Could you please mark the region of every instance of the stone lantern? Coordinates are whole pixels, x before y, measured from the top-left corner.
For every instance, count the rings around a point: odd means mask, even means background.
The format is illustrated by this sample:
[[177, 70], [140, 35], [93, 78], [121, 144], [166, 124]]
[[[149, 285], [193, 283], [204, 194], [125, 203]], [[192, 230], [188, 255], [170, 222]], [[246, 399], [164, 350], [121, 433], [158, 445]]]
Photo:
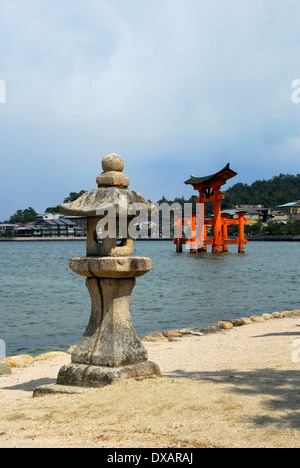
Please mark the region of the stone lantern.
[[[102, 163], [103, 172], [97, 179], [98, 188], [87, 192], [74, 202], [61, 205], [60, 210], [62, 214], [87, 217], [87, 229], [86, 258], [70, 258], [70, 268], [79, 275], [86, 277], [86, 285], [91, 297], [91, 317], [85, 333], [73, 352], [71, 358], [71, 364], [62, 367], [59, 372], [56, 386], [87, 387], [100, 387], [111, 383], [120, 378], [146, 378], [153, 375], [160, 376], [161, 372], [156, 364], [148, 361], [147, 351], [141, 342], [133, 326], [129, 310], [130, 298], [136, 279], [150, 271], [152, 266], [150, 258], [133, 256], [133, 239], [129, 237], [127, 228], [135, 215], [129, 214], [129, 207], [135, 204], [142, 204], [150, 211], [152, 205], [139, 194], [129, 189], [129, 179], [123, 174], [124, 162], [120, 156], [112, 154], [103, 158]], [[99, 223], [105, 218], [115, 224], [115, 235], [99, 239]], [[122, 228], [123, 239], [119, 240], [118, 234]]]

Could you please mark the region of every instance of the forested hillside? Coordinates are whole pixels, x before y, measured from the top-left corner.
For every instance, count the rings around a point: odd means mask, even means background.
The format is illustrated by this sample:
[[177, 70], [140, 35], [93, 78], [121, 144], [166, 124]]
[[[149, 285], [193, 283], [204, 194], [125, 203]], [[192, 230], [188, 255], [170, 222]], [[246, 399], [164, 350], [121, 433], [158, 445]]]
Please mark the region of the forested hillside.
[[285, 175], [281, 174], [269, 180], [256, 181], [251, 185], [240, 183], [234, 185], [226, 191], [226, 198], [222, 204], [222, 208], [230, 208], [239, 205], [256, 205], [260, 204], [270, 208], [274, 208], [278, 205], [300, 200], [300, 174], [294, 175]]

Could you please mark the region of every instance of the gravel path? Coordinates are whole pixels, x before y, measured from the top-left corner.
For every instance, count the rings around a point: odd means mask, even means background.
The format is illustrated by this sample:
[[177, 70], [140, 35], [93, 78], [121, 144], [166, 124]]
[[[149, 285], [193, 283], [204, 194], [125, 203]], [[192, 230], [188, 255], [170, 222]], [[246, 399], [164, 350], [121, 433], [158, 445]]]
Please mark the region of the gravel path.
[[198, 337], [184, 337], [172, 342], [144, 343], [149, 352], [149, 359], [157, 363], [163, 372], [163, 378], [140, 381], [132, 380], [120, 382], [109, 387], [87, 391], [81, 395], [55, 395], [32, 399], [32, 392], [35, 387], [55, 381], [59, 368], [70, 360], [69, 356], [58, 357], [47, 361], [36, 362], [24, 368], [14, 370], [13, 375], [0, 377], [1, 414], [0, 423], [0, 447], [187, 447], [300, 447], [300, 363], [300, 318], [300, 317], [277, 319], [236, 328], [215, 334]]

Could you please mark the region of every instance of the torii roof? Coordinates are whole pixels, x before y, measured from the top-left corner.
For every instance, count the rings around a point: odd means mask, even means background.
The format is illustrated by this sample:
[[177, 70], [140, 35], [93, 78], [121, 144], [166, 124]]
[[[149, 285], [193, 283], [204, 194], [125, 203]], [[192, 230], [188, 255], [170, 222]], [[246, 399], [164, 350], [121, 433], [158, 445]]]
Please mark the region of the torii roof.
[[226, 184], [227, 180], [231, 179], [237, 175], [237, 173], [231, 169], [230, 168], [230, 164], [228, 163], [222, 170], [214, 174], [208, 176], [202, 177], [196, 177], [192, 175], [191, 174], [191, 178], [186, 181], [185, 180], [185, 184], [189, 184], [195, 186], [200, 186], [209, 187], [214, 185], [214, 182], [220, 182], [220, 186]]

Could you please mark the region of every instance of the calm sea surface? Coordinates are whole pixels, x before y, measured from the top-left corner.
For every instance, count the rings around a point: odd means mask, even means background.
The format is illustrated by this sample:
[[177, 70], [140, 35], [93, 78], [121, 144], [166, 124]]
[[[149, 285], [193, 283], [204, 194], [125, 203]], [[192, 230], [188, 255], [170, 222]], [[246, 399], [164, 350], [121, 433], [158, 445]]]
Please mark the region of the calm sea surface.
[[[228, 254], [219, 255], [207, 254], [191, 255], [187, 253], [176, 254], [172, 242], [135, 242], [135, 255], [152, 257], [153, 271], [138, 279], [132, 296], [131, 313], [134, 325], [140, 337], [152, 332], [185, 327], [201, 328], [221, 320], [290, 309], [300, 308], [299, 290], [300, 286], [299, 268], [300, 252], [300, 243], [250, 242], [246, 247], [246, 255], [238, 255], [236, 246], [232, 246]], [[22, 243], [0, 243], [0, 338], [6, 342], [7, 355], [26, 353], [33, 354], [53, 350], [67, 350], [69, 346], [77, 343], [86, 328], [90, 313], [90, 301], [84, 278], [76, 275], [69, 269], [68, 262], [70, 257], [85, 256], [85, 242]]]

